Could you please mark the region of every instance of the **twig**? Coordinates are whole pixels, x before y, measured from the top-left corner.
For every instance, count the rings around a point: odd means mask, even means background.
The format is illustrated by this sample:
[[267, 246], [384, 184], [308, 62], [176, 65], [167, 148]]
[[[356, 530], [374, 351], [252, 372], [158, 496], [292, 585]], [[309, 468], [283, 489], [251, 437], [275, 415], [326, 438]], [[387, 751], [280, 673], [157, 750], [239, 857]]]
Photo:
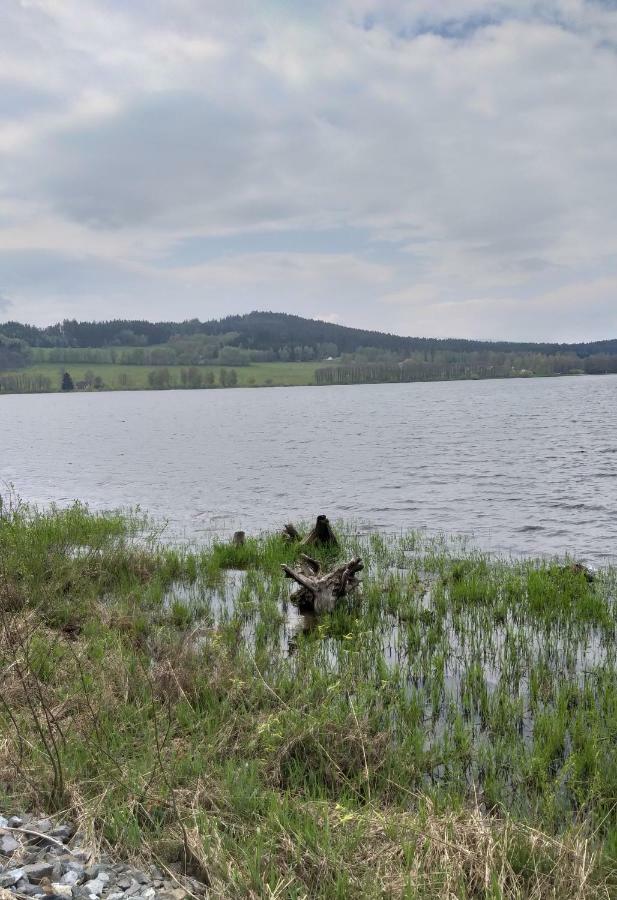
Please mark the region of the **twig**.
[[37, 837], [62, 849], [72, 855], [76, 855], [76, 852], [72, 850], [61, 841], [57, 839], [38, 831], [21, 827], [14, 827], [6, 825], [6, 826], [0, 827], [0, 831], [8, 831], [20, 833]]

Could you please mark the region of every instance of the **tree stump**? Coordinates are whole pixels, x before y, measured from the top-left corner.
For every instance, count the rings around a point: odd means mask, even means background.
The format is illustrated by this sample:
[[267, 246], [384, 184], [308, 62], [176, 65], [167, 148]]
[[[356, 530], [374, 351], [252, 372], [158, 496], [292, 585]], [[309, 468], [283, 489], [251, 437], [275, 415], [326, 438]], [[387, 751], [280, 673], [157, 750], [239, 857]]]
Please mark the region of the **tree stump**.
[[292, 523], [288, 523], [283, 527], [282, 534], [283, 538], [291, 543], [296, 542], [301, 540], [301, 536], [295, 527]]
[[339, 600], [354, 590], [360, 583], [356, 576], [365, 566], [360, 558], [355, 558], [329, 572], [322, 574], [320, 563], [316, 560], [302, 553], [297, 569], [293, 569], [285, 564], [281, 566], [287, 577], [294, 580], [301, 587], [290, 598], [298, 607], [301, 612], [314, 612], [318, 614], [326, 612], [333, 612]]
[[318, 514], [315, 525], [311, 531], [301, 542], [301, 546], [325, 546], [338, 547], [338, 541], [331, 527], [327, 516]]

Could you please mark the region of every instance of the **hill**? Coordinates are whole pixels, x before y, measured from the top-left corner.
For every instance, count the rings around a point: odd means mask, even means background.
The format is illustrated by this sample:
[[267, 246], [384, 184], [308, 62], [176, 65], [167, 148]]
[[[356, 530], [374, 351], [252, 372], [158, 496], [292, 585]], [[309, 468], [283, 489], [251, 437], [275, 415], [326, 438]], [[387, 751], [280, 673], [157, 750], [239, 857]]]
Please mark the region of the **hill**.
[[236, 315], [203, 322], [197, 319], [151, 323], [143, 320], [113, 320], [97, 322], [69, 320], [42, 328], [11, 321], [0, 324], [0, 334], [8, 339], [23, 341], [27, 346], [44, 348], [63, 347], [99, 348], [114, 346], [154, 346], [169, 342], [172, 338], [198, 336], [227, 337], [226, 344], [246, 349], [279, 351], [284, 347], [310, 346], [316, 351], [321, 344], [335, 345], [336, 354], [353, 353], [367, 347], [403, 354], [427, 350], [447, 350], [459, 353], [484, 351], [551, 354], [560, 353], [574, 353], [582, 358], [598, 354], [617, 354], [617, 339], [589, 343], [581, 342], [573, 344], [538, 342], [483, 341], [454, 338], [444, 339], [404, 336], [383, 332], [366, 330], [285, 313], [255, 311], [244, 315]]
[[0, 327], [0, 392], [58, 390], [63, 382], [63, 373], [67, 370], [78, 389], [198, 387], [285, 384], [337, 384], [542, 376], [617, 372], [617, 340], [570, 344], [468, 340], [412, 337], [355, 328], [288, 314], [258, 311], [204, 322], [194, 319], [181, 322], [150, 322], [138, 320], [113, 320], [101, 322], [65, 321], [43, 328], [8, 321]]

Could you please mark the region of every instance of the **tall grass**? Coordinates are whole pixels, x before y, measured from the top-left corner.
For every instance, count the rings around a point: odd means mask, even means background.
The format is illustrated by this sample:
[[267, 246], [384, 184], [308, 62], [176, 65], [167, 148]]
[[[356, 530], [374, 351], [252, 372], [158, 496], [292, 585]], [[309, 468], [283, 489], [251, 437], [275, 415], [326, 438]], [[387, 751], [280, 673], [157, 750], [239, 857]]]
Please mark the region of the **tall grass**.
[[615, 571], [607, 569], [592, 583], [567, 565], [498, 560], [413, 534], [394, 539], [342, 530], [341, 556], [361, 554], [366, 562], [362, 591], [330, 616], [310, 621], [294, 612], [279, 564], [293, 561], [297, 550], [275, 534], [252, 539], [241, 547], [218, 542], [200, 551], [167, 548], [148, 538], [147, 522], [121, 514], [94, 515], [79, 504], [67, 510], [6, 509], [0, 519], [0, 805], [68, 810], [117, 854], [145, 856], [192, 871], [220, 897], [617, 897], [617, 716]]

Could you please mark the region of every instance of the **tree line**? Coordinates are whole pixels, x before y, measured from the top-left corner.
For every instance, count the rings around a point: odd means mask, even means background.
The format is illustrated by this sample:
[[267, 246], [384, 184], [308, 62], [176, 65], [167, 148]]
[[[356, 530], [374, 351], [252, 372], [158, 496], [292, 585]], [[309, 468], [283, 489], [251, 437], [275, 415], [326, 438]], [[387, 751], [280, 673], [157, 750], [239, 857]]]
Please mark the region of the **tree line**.
[[[68, 392], [79, 391], [98, 391], [111, 388], [120, 389], [130, 389], [135, 386], [129, 374], [125, 370], [116, 374], [113, 384], [107, 384], [100, 375], [87, 371], [82, 379], [74, 379], [69, 370], [60, 371], [56, 381], [47, 375], [23, 372], [0, 374], [0, 393], [40, 393], [58, 391]], [[236, 369], [223, 368], [216, 374], [210, 370], [203, 371], [195, 367], [181, 368], [177, 373], [165, 367], [149, 370], [147, 377], [148, 387], [152, 389], [171, 389], [175, 388], [194, 389], [224, 387], [235, 387], [240, 383]]]
[[549, 355], [569, 352], [583, 358], [593, 355], [617, 355], [617, 340], [568, 344], [521, 342], [491, 342], [460, 339], [442, 339], [409, 337], [355, 328], [283, 313], [257, 311], [244, 315], [230, 316], [204, 322], [194, 319], [177, 322], [150, 322], [142, 320], [113, 320], [98, 322], [67, 320], [42, 328], [11, 321], [0, 325], [0, 333], [7, 339], [23, 341], [29, 347], [48, 348], [102, 348], [125, 347], [146, 348], [199, 337], [210, 340], [212, 344], [275, 354], [286, 351], [292, 361], [310, 349], [315, 359], [358, 352], [363, 346], [394, 353], [402, 360], [415, 352], [439, 352], [446, 351], [465, 353], [480, 351], [534, 353]]
[[549, 356], [538, 354], [501, 354], [501, 360], [474, 359], [472, 353], [467, 356], [460, 354], [460, 359], [410, 359], [396, 363], [380, 362], [347, 363], [343, 365], [329, 366], [315, 369], [315, 383], [321, 385], [425, 381], [547, 376], [582, 374], [602, 374], [617, 373], [617, 355], [606, 354], [582, 358], [574, 354], [556, 354]]
[[86, 348], [77, 347], [31, 348], [28, 359], [34, 363], [83, 364], [107, 364], [144, 366], [215, 365], [242, 367], [261, 362], [308, 362], [324, 358], [337, 352], [337, 347], [314, 347], [298, 345], [268, 351], [242, 348], [233, 344], [235, 334], [226, 334], [216, 338], [208, 336], [196, 336], [188, 338], [174, 335], [167, 344], [151, 347], [123, 347]]

